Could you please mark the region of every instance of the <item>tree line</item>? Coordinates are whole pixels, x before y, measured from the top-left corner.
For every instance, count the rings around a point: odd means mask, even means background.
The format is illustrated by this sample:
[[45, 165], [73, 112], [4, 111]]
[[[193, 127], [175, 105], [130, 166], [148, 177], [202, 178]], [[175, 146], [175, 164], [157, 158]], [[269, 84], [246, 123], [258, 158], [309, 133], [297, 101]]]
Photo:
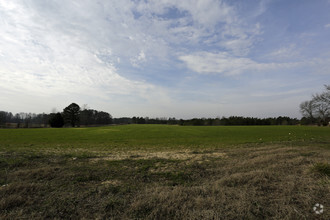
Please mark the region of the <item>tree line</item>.
[[18, 128], [39, 127], [47, 127], [49, 118], [49, 114], [44, 113], [40, 114], [30, 113], [25, 113], [23, 112], [14, 114], [10, 113], [12, 112], [0, 111], [0, 127], [13, 127]]
[[113, 118], [109, 113], [92, 109], [85, 109], [81, 110], [77, 104], [72, 103], [61, 112], [46, 114], [19, 113], [15, 115], [9, 112], [0, 111], [0, 127], [15, 127], [19, 128], [40, 127], [58, 127], [69, 126], [73, 127], [80, 126], [93, 126], [115, 124], [119, 125], [122, 124], [165, 124], [170, 125], [193, 126], [215, 126], [256, 125], [296, 125], [301, 123], [301, 120], [284, 116], [269, 118], [260, 118], [236, 116], [211, 118], [196, 118], [184, 120], [185, 119], [177, 119], [173, 117], [168, 118], [164, 117], [155, 118], [143, 117], [129, 117]]
[[61, 112], [47, 114], [45, 113], [40, 114], [28, 113], [18, 113], [14, 115], [10, 112], [0, 111], [0, 127], [22, 128], [43, 127], [58, 127], [69, 126], [73, 127], [80, 126], [95, 126], [112, 124], [112, 117], [109, 113], [92, 109], [86, 109], [88, 108], [81, 109], [79, 105], [75, 103], [73, 103], [68, 106]]
[[68, 106], [64, 108], [62, 113], [51, 114], [50, 116], [49, 123], [51, 127], [63, 127], [64, 125], [68, 125], [72, 127], [81, 126], [81, 125], [86, 126], [107, 125], [112, 123], [112, 118], [111, 114], [108, 113], [103, 111], [99, 111], [92, 109], [86, 109], [88, 108], [81, 109], [79, 105], [75, 103], [73, 103]]
[[46, 114], [47, 113], [38, 114], [21, 112], [14, 115], [10, 112], [0, 111], [0, 127], [14, 127], [18, 128], [41, 127], [58, 127], [69, 126], [73, 127], [80, 126], [94, 126], [114, 124], [162, 124], [188, 126], [220, 126], [251, 125], [313, 125], [326, 126], [330, 124], [330, 85], [325, 85], [325, 91], [312, 95], [312, 99], [301, 103], [299, 107], [303, 117], [299, 120], [296, 118], [291, 118], [286, 116], [263, 118], [246, 117], [238, 116], [211, 118], [196, 118], [185, 120], [181, 119], [161, 117], [162, 118], [136, 117], [130, 117], [112, 118], [111, 114], [101, 111], [99, 111], [85, 107], [81, 108], [78, 104], [73, 103], [68, 106], [61, 112]]
[[204, 118], [195, 118], [186, 120], [173, 118], [167, 118], [163, 117], [163, 118], [134, 117], [130, 118], [128, 117], [118, 118], [114, 118], [113, 121], [116, 124], [165, 124], [171, 125], [194, 126], [220, 126], [251, 125], [296, 125], [300, 123], [299, 119], [283, 116], [271, 118], [262, 118], [264, 119], [259, 118], [236, 116], [230, 116], [232, 117]]

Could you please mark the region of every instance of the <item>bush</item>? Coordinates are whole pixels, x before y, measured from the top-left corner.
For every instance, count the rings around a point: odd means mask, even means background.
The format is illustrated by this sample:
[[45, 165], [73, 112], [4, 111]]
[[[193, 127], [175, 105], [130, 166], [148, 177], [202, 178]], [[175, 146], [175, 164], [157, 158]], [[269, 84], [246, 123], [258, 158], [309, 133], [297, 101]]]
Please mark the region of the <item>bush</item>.
[[49, 122], [50, 126], [52, 127], [59, 128], [64, 126], [64, 120], [61, 114], [59, 113], [55, 113], [57, 114], [51, 114], [51, 116]]

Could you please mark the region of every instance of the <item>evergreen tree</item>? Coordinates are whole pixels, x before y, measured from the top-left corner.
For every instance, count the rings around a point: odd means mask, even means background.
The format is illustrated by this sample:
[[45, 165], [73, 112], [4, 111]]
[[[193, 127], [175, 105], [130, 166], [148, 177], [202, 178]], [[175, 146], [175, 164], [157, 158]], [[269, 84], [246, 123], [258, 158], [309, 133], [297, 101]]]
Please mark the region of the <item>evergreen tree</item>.
[[63, 110], [64, 117], [65, 123], [69, 123], [72, 127], [74, 127], [79, 123], [80, 113], [80, 107], [76, 103], [72, 103]]

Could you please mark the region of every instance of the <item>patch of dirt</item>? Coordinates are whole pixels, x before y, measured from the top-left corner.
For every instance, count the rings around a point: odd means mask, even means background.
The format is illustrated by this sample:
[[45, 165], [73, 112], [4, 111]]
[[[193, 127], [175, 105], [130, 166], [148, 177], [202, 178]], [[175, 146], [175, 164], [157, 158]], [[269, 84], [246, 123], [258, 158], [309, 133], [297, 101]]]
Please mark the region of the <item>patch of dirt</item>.
[[185, 151], [170, 151], [158, 152], [136, 151], [131, 151], [127, 152], [118, 152], [113, 154], [109, 154], [106, 156], [94, 158], [90, 159], [91, 162], [96, 162], [102, 160], [119, 160], [130, 159], [134, 160], [147, 159], [152, 159], [157, 158], [161, 159], [182, 160], [190, 160], [195, 161], [204, 160], [208, 158], [226, 158], [227, 154], [223, 152], [207, 152]]
[[114, 179], [112, 180], [108, 180], [101, 182], [102, 185], [106, 185], [119, 186], [123, 183], [122, 182], [118, 180]]

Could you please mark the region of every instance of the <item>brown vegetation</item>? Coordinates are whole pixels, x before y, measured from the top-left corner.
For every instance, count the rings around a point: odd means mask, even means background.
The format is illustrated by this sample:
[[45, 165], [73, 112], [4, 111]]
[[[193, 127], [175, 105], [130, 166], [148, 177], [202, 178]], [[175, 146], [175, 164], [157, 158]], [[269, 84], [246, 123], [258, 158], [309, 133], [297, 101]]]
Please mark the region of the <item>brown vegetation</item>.
[[[96, 157], [94, 153], [77, 156], [71, 152], [30, 154], [8, 153], [0, 155], [3, 159], [0, 164], [5, 171], [0, 173], [0, 219], [20, 218], [39, 219], [47, 218], [98, 219], [240, 219], [330, 219], [329, 209], [330, 185], [328, 169], [330, 152], [320, 144], [316, 146], [261, 145], [253, 144], [231, 148], [209, 149], [198, 151], [177, 151], [155, 152], [140, 151], [122, 152], [103, 152]], [[326, 210], [320, 215], [315, 214], [312, 207], [317, 203], [323, 204]]]

